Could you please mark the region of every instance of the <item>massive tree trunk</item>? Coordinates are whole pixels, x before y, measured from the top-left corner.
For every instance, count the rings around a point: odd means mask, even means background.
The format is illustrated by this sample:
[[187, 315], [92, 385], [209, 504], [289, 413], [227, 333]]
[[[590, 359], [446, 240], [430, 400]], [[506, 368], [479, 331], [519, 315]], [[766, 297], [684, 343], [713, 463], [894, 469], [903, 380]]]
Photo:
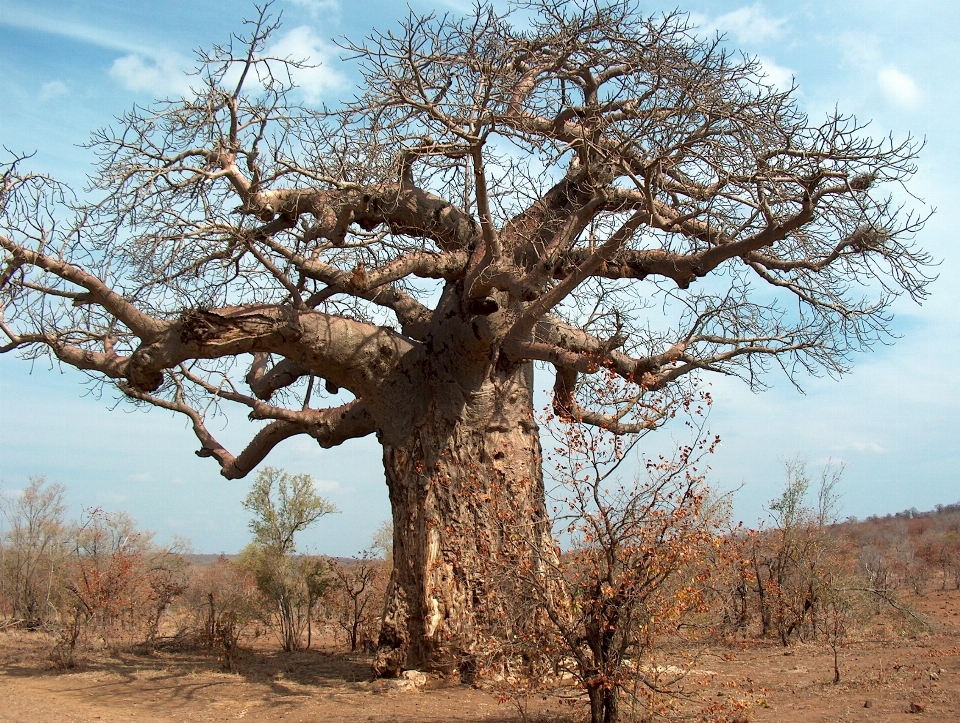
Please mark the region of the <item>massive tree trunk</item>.
[[492, 561], [499, 553], [506, 527], [513, 538], [512, 550], [517, 543], [552, 551], [544, 499], [540, 446], [533, 406], [533, 366], [529, 362], [505, 369], [489, 364], [483, 379], [452, 369], [443, 370], [431, 365], [423, 369], [421, 393], [426, 401], [422, 416], [410, 426], [404, 439], [384, 444], [384, 465], [393, 509], [394, 531], [394, 570], [375, 669], [382, 676], [396, 675], [403, 667], [469, 674], [478, 628], [484, 624], [484, 607]]

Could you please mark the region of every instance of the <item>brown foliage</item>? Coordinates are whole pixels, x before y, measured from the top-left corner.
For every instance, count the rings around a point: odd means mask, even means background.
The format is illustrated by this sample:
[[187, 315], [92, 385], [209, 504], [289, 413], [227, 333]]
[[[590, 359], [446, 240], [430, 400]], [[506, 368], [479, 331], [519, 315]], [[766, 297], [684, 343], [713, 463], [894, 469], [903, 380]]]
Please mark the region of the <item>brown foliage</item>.
[[213, 564], [194, 569], [184, 602], [203, 643], [218, 652], [226, 669], [234, 670], [241, 636], [250, 625], [257, 620], [260, 612], [258, 593], [253, 573], [222, 555]]
[[187, 588], [188, 565], [178, 550], [159, 547], [152, 542], [152, 533], [138, 530], [133, 520], [124, 513], [108, 513], [98, 508], [88, 511], [74, 529], [70, 539], [71, 553], [67, 562], [64, 586], [69, 592], [59, 613], [62, 619], [61, 636], [56, 654], [62, 664], [69, 665], [79, 638], [85, 632], [95, 634], [107, 646], [123, 642], [151, 641], [157, 636], [163, 614]]
[[586, 695], [593, 723], [613, 723], [623, 716], [645, 720], [672, 713], [676, 707], [681, 684], [694, 664], [699, 638], [707, 632], [705, 595], [713, 569], [703, 561], [721, 553], [713, 507], [706, 501], [707, 487], [698, 465], [719, 440], [698, 439], [693, 445], [680, 449], [674, 459], [647, 460], [644, 472], [630, 483], [617, 479], [617, 470], [636, 440], [597, 432], [580, 424], [560, 428], [562, 442], [555, 451], [555, 468], [560, 494], [555, 519], [557, 554], [533, 559], [506, 546], [497, 555], [488, 603], [497, 613], [482, 666], [499, 678], [504, 696], [520, 701], [537, 691], [568, 689], [571, 682]]

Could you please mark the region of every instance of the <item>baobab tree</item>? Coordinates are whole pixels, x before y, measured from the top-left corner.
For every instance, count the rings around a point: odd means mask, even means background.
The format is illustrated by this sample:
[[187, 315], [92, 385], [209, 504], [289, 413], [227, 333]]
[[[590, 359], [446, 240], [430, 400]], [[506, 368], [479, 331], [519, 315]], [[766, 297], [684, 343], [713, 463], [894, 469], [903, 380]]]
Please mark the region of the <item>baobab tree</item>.
[[[269, 40], [277, 25], [263, 9], [242, 35], [202, 53], [191, 95], [134, 109], [90, 140], [99, 160], [84, 198], [13, 159], [2, 172], [3, 352], [56, 357], [134, 401], [186, 414], [200, 443], [199, 456], [213, 458], [226, 478], [242, 478], [286, 438], [308, 434], [325, 448], [374, 433], [380, 443], [393, 512], [394, 571], [377, 666], [386, 675], [408, 666], [448, 669], [468, 655], [483, 609], [484, 559], [500, 545], [500, 511], [530, 524], [510, 530], [534, 550], [550, 545], [534, 402], [535, 372], [552, 376], [552, 405], [558, 417], [624, 434], [653, 429], [666, 419], [698, 373], [736, 374], [757, 386], [765, 369], [841, 373], [851, 354], [888, 334], [890, 300], [899, 294], [924, 297], [928, 258], [911, 243], [924, 220], [887, 195], [913, 174], [917, 143], [870, 140], [855, 119], [837, 114], [815, 123], [799, 110], [793, 91], [771, 86], [757, 61], [700, 36], [681, 13], [642, 17], [630, 1], [605, 4], [534, 0], [514, 3], [506, 12], [480, 6], [463, 18], [410, 15], [396, 30], [344, 45], [364, 79], [353, 99], [328, 108], [304, 107], [293, 82], [306, 59], [269, 56]], [[243, 450], [224, 449], [207, 424], [212, 409], [237, 404], [263, 425]]]

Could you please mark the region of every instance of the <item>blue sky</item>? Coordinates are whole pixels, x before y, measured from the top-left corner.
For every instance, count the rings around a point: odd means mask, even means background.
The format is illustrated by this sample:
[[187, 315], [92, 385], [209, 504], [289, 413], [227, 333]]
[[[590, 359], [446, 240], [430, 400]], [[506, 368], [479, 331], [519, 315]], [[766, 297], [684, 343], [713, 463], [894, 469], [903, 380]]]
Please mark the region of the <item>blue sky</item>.
[[[956, 421], [960, 387], [954, 368], [960, 355], [957, 315], [960, 304], [960, 258], [954, 236], [960, 225], [960, 86], [955, 69], [960, 58], [960, 4], [949, 0], [803, 0], [748, 3], [725, 0], [694, 0], [682, 5], [706, 31], [726, 32], [730, 44], [759, 57], [772, 81], [785, 86], [796, 77], [800, 105], [815, 121], [835, 107], [872, 122], [871, 133], [902, 138], [908, 132], [927, 140], [911, 192], [937, 211], [919, 240], [941, 262], [930, 300], [920, 307], [906, 301], [896, 304], [898, 343], [855, 358], [853, 372], [842, 379], [801, 379], [805, 395], [774, 374], [770, 391], [755, 395], [735, 380], [712, 379], [715, 403], [709, 424], [723, 441], [712, 462], [712, 483], [723, 489], [737, 488], [735, 511], [745, 522], [754, 523], [782, 480], [779, 460], [801, 454], [816, 468], [829, 458], [847, 465], [841, 492], [844, 515], [861, 516], [960, 501], [960, 428]], [[194, 49], [226, 38], [252, 10], [252, 3], [199, 0], [144, 4], [124, 1], [2, 0], [0, 15], [0, 140], [9, 150], [37, 152], [31, 166], [82, 188], [92, 156], [80, 146], [93, 131], [135, 104], [184, 91]], [[215, 464], [192, 455], [198, 444], [183, 420], [160, 410], [143, 413], [87, 393], [78, 372], [0, 357], [0, 478], [6, 495], [22, 488], [28, 475], [44, 474], [67, 485], [73, 512], [92, 506], [126, 510], [164, 541], [181, 534], [202, 552], [236, 551], [249, 540], [241, 505], [250, 481], [223, 481]], [[305, 545], [330, 554], [350, 555], [367, 546], [373, 531], [390, 514], [377, 444], [370, 438], [325, 451], [304, 439], [292, 439], [276, 450], [267, 463], [312, 474], [341, 511], [304, 537]], [[298, 79], [308, 101], [334, 100], [350, 92], [357, 76], [329, 41], [334, 36], [362, 37], [373, 27], [387, 29], [406, 13], [406, 3], [389, 0], [354, 5], [346, 0], [292, 0], [276, 3], [285, 12], [277, 50], [321, 61], [321, 67]], [[233, 450], [250, 434], [243, 422], [233, 421], [217, 435]], [[409, 3], [416, 9], [458, 10], [468, 2]], [[650, 444], [666, 448], [682, 430], [665, 429]], [[673, 9], [671, 4], [644, 3], [645, 10]]]

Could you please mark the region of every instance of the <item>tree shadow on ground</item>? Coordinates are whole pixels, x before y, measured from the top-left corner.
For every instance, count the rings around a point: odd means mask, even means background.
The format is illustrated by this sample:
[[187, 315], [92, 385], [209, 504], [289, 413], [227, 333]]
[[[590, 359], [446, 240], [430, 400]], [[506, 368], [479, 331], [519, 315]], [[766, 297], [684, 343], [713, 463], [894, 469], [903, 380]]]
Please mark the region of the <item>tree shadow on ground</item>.
[[372, 680], [371, 657], [324, 648], [288, 653], [269, 649], [270, 643], [262, 640], [239, 652], [233, 671], [227, 671], [213, 650], [161, 640], [154, 646], [134, 646], [78, 650], [76, 668], [56, 670], [49, 655], [54, 642], [50, 635], [19, 633], [0, 633], [0, 668], [8, 679], [19, 679], [29, 690], [42, 690], [64, 702], [64, 709], [85, 714], [106, 710], [180, 720], [201, 712], [210, 719], [224, 720], [245, 714], [272, 723], [295, 713], [308, 719], [340, 723], [357, 720], [378, 723], [422, 721], [456, 723], [568, 723], [573, 718], [531, 710], [525, 720], [510, 704], [499, 705], [490, 694], [464, 686], [432, 681], [422, 693], [382, 693], [362, 684]]
[[126, 645], [109, 648], [84, 649], [77, 652], [75, 666], [68, 668], [57, 668], [50, 655], [54, 642], [51, 637], [42, 633], [17, 632], [22, 645], [7, 646], [1, 663], [6, 675], [17, 677], [28, 677], [40, 675], [68, 675], [82, 673], [110, 673], [112, 682], [142, 680], [158, 681], [199, 672], [234, 674], [250, 683], [273, 684], [280, 690], [284, 689], [281, 680], [301, 686], [325, 687], [369, 681], [373, 677], [370, 661], [366, 656], [327, 649], [312, 649], [288, 653], [280, 651], [245, 648], [238, 653], [232, 670], [228, 670], [214, 650], [202, 646], [158, 640], [155, 644]]

